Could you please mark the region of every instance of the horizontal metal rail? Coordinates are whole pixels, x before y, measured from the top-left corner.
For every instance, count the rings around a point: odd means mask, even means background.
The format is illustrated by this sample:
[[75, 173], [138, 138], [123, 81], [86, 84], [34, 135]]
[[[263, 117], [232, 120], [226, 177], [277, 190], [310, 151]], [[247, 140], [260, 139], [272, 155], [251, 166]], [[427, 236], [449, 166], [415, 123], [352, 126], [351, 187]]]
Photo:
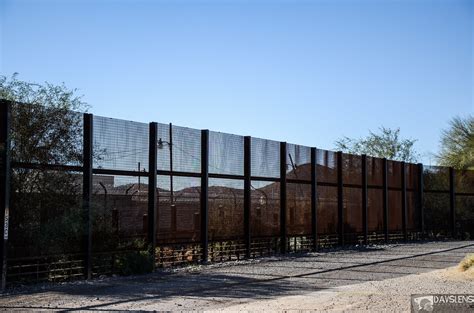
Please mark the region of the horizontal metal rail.
[[[42, 170], [73, 172], [82, 172], [83, 168], [82, 166], [71, 165], [49, 164], [30, 163], [20, 162], [12, 162], [12, 168], [18, 168]], [[93, 174], [141, 177], [148, 177], [148, 171], [122, 170], [98, 168], [93, 168]], [[201, 178], [201, 174], [196, 172], [173, 171], [165, 170], [157, 170], [157, 175], [168, 176]], [[227, 174], [209, 173], [209, 178], [219, 179], [240, 180], [244, 180], [244, 175]], [[252, 176], [251, 181], [281, 182], [279, 178], [272, 177]], [[311, 180], [293, 179], [291, 178], [286, 180], [289, 184], [300, 184], [311, 185]], [[430, 193], [449, 194], [449, 190], [424, 189], [424, 193]], [[337, 183], [318, 181], [316, 186], [331, 187], [337, 187]], [[343, 187], [348, 188], [363, 188], [360, 184], [343, 183]], [[456, 196], [474, 196], [474, 193], [464, 192], [456, 192]], [[373, 185], [369, 184], [367, 189], [378, 189], [383, 190], [383, 186], [379, 185]], [[388, 190], [393, 191], [401, 191], [402, 187], [388, 187]], [[407, 188], [406, 191], [415, 192], [416, 188]]]
[[65, 171], [76, 172], [82, 172], [84, 167], [80, 166], [67, 165], [53, 164], [45, 164], [33, 163], [15, 162], [15, 161], [11, 163], [12, 168], [36, 169], [41, 170]]

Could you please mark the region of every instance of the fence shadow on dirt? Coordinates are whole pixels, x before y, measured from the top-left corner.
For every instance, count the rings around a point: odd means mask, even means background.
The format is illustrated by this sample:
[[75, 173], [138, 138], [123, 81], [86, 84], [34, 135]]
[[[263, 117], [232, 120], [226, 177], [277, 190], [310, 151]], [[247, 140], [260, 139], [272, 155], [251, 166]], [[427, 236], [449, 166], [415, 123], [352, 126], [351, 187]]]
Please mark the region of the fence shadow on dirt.
[[[292, 257], [279, 257], [263, 259], [259, 262], [231, 266], [227, 265], [220, 267], [206, 267], [196, 272], [158, 272], [147, 275], [105, 279], [88, 282], [26, 291], [30, 295], [40, 295], [46, 292], [52, 292], [67, 297], [75, 297], [79, 296], [94, 299], [108, 299], [103, 302], [78, 307], [54, 306], [55, 310], [73, 311], [78, 310], [108, 310], [113, 311], [113, 307], [145, 301], [167, 301], [177, 297], [207, 299], [211, 301], [225, 300], [266, 299], [323, 290], [340, 286], [399, 277], [411, 274], [425, 272], [455, 265], [474, 246], [474, 242], [412, 244], [378, 249], [341, 249], [328, 254], [303, 254]], [[10, 305], [0, 305], [1, 309], [50, 309], [54, 307]], [[3, 296], [2, 303], [8, 300], [13, 294]]]

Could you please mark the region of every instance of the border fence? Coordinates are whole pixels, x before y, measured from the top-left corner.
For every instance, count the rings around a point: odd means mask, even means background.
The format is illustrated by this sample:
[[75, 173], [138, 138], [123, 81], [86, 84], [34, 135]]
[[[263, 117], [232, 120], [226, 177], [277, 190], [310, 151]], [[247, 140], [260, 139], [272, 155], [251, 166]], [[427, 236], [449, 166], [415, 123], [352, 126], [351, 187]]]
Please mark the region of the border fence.
[[87, 278], [116, 273], [127, 273], [151, 260], [152, 267], [164, 267], [196, 262], [218, 262], [273, 254], [316, 250], [320, 248], [340, 245], [434, 238], [468, 238], [474, 236], [474, 171], [459, 171], [452, 168], [426, 166], [371, 157], [347, 154], [287, 143], [151, 122], [147, 124], [77, 113], [58, 108], [48, 108], [0, 100], [0, 206], [4, 237], [1, 253], [2, 261], [2, 284], [35, 281], [59, 281], [74, 278]]

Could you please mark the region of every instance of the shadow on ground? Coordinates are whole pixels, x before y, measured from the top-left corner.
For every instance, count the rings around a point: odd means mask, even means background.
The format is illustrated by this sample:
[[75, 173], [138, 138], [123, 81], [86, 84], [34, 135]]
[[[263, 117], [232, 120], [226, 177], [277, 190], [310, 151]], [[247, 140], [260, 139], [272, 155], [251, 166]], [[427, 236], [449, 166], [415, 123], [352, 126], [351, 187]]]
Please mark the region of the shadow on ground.
[[223, 305], [236, 301], [241, 302], [300, 294], [368, 281], [389, 279], [411, 274], [417, 274], [456, 265], [466, 253], [471, 252], [474, 242], [441, 242], [389, 245], [381, 247], [365, 247], [329, 250], [322, 252], [305, 254], [288, 257], [274, 257], [241, 264], [204, 267], [197, 271], [159, 272], [147, 275], [128, 277], [112, 278], [54, 286], [28, 288], [22, 291], [3, 296], [0, 300], [0, 309], [8, 310], [13, 309], [50, 309], [70, 311], [79, 310], [122, 310], [130, 306], [134, 308], [151, 302], [155, 304], [180, 299], [195, 299], [201, 305], [205, 305], [207, 301]]

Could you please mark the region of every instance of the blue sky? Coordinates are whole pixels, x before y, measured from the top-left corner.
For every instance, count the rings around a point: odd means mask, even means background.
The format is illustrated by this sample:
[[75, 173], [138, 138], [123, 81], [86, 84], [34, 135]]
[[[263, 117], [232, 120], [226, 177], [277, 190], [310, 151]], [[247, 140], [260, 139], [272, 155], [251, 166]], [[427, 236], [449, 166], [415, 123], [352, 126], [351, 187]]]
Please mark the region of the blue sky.
[[219, 1], [84, 1], [0, 0], [1, 52], [0, 74], [8, 75], [19, 71], [20, 79], [37, 82], [65, 83], [69, 88], [77, 88], [91, 106], [90, 111], [94, 114], [145, 122], [154, 121], [285, 141], [328, 149], [334, 148], [334, 141], [342, 136], [359, 137], [381, 126], [400, 127], [403, 136], [419, 139], [415, 148], [422, 154], [422, 161], [430, 164], [430, 154], [437, 151], [440, 132], [453, 116], [473, 113], [474, 1], [262, 1], [225, 0]]

